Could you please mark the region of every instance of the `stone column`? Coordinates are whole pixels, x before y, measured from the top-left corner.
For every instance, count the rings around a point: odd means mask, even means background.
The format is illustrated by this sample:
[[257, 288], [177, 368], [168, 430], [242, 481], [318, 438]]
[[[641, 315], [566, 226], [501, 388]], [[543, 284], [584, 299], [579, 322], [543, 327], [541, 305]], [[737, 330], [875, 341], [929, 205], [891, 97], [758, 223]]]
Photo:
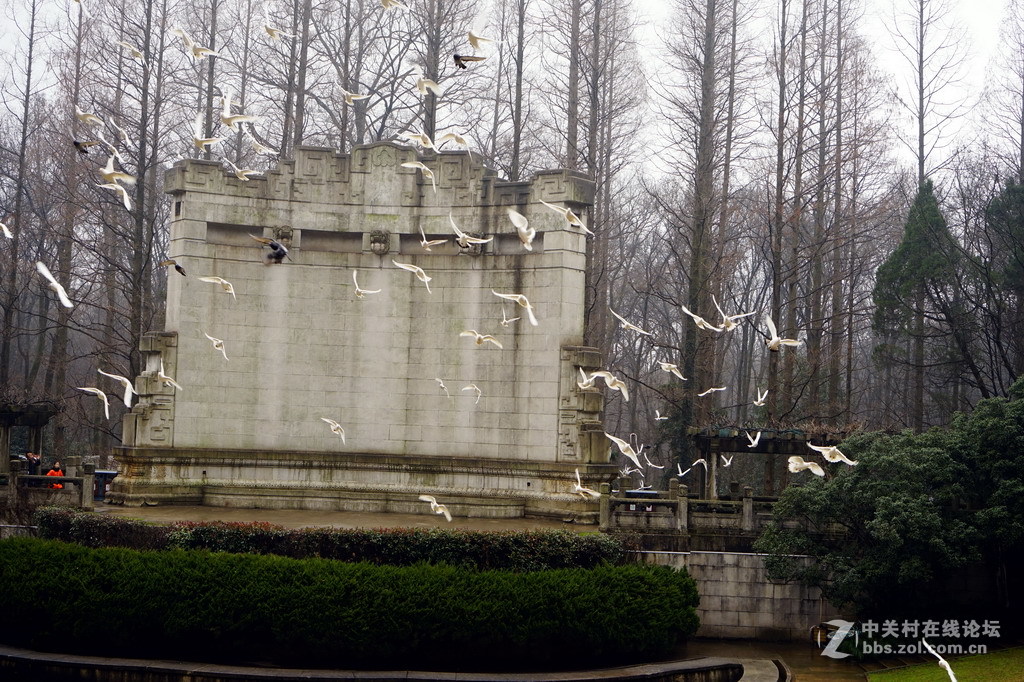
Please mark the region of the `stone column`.
[[754, 532], [754, 521], [753, 502], [752, 498], [753, 488], [749, 485], [744, 487], [743, 491], [742, 510], [742, 530], [746, 532]]
[[599, 501], [599, 531], [606, 532], [610, 526], [611, 494], [611, 487], [609, 483], [603, 483], [598, 487], [601, 494]]
[[80, 487], [80, 507], [91, 511], [94, 507], [95, 464], [85, 464], [82, 468], [82, 483]]
[[688, 533], [688, 486], [682, 484], [678, 486], [679, 503], [677, 510], [677, 525], [679, 530], [684, 534]]

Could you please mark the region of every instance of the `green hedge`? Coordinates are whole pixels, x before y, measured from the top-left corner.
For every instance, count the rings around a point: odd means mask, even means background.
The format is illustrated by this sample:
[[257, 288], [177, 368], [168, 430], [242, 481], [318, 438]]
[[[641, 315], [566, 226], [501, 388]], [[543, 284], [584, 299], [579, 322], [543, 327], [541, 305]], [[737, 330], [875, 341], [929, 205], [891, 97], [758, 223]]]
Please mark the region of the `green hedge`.
[[595, 533], [581, 534], [567, 530], [496, 532], [437, 529], [334, 529], [328, 528], [286, 529], [269, 523], [181, 522], [166, 526], [154, 526], [140, 521], [49, 506], [38, 511], [35, 517], [40, 537], [78, 543], [90, 547], [125, 547], [139, 549], [201, 549], [242, 553], [273, 554], [295, 558], [319, 557], [354, 562], [364, 561], [381, 565], [410, 566], [419, 563], [443, 563], [486, 570], [499, 569], [526, 571], [579, 567], [587, 568], [606, 563], [620, 564], [630, 561], [636, 540], [631, 536], [611, 536]]
[[478, 571], [446, 565], [380, 566], [314, 559], [189, 551], [139, 551], [120, 548], [93, 548], [32, 538], [13, 538], [0, 542], [0, 640], [16, 646], [100, 655], [266, 663], [293, 666], [489, 669], [527, 669], [539, 666], [579, 667], [663, 656], [698, 628], [696, 583], [684, 572], [653, 565], [600, 566], [590, 569], [561, 569], [532, 572]]

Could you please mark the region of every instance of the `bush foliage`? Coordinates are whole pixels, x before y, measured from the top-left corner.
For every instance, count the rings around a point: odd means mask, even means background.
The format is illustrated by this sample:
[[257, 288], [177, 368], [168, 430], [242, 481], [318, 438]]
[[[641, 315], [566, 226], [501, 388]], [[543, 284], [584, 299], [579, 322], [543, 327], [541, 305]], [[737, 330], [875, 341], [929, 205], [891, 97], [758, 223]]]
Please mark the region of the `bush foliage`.
[[344, 529], [321, 528], [289, 529], [267, 523], [181, 522], [166, 526], [151, 525], [140, 521], [54, 507], [40, 509], [34, 518], [41, 538], [72, 542], [90, 547], [122, 547], [138, 549], [199, 549], [239, 553], [274, 554], [294, 558], [319, 558], [397, 566], [409, 566], [419, 563], [441, 563], [484, 570], [532, 571], [559, 568], [589, 568], [605, 563], [620, 564], [628, 561], [635, 541], [629, 537], [613, 537], [601, 534], [580, 534], [565, 530], [545, 531], [492, 532], [438, 529]]
[[118, 548], [93, 548], [32, 538], [0, 540], [0, 639], [12, 645], [101, 655], [268, 663], [295, 666], [368, 667], [530, 668], [536, 666], [582, 666], [663, 655], [697, 629], [695, 582], [684, 572], [658, 566], [630, 565], [523, 572], [474, 570], [448, 565], [383, 566], [316, 559], [193, 551], [141, 551]]

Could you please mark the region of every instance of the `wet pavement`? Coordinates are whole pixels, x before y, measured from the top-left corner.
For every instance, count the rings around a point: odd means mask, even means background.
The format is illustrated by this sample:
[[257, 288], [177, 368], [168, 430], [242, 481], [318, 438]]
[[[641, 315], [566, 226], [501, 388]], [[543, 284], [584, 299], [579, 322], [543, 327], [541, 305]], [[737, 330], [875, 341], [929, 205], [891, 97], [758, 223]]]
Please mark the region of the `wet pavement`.
[[[441, 527], [477, 530], [512, 530], [567, 529], [579, 532], [597, 532], [597, 526], [566, 523], [557, 520], [531, 519], [454, 518], [450, 525], [440, 516], [427, 513], [421, 514], [370, 513], [341, 511], [277, 510], [192, 506], [156, 506], [128, 507], [101, 505], [96, 510], [107, 515], [141, 519], [152, 522], [192, 521], [267, 522], [290, 528], [313, 527], [358, 528], [418, 528]], [[809, 642], [766, 642], [746, 640], [697, 639], [687, 642], [672, 654], [671, 659], [687, 659], [699, 657], [713, 657], [740, 660], [748, 669], [743, 682], [773, 682], [779, 678], [772, 659], [783, 660], [799, 682], [856, 681], [863, 682], [867, 677], [858, 665], [825, 657]]]

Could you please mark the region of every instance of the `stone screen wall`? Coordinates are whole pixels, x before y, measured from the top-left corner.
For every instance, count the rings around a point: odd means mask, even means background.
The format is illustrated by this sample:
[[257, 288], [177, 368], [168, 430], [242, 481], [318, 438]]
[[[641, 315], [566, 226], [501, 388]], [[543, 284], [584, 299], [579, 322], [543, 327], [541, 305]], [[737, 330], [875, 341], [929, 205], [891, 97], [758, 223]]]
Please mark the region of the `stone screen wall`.
[[[598, 368], [600, 356], [583, 346], [586, 235], [540, 201], [571, 208], [585, 217], [593, 198], [593, 184], [582, 175], [562, 170], [540, 173], [528, 182], [503, 182], [464, 151], [419, 156], [415, 149], [382, 143], [356, 148], [350, 156], [307, 146], [266, 176], [243, 183], [214, 162], [178, 162], [165, 179], [174, 204], [169, 254], [187, 271], [184, 278], [169, 268], [166, 329], [145, 338], [146, 369], [136, 382], [142, 397], [126, 420], [124, 457], [136, 458], [135, 487], [155, 495], [156, 480], [216, 488], [214, 479], [258, 488], [298, 484], [282, 463], [259, 465], [264, 453], [305, 453], [329, 464], [376, 456], [420, 458], [401, 476], [328, 474], [303, 481], [332, 487], [393, 486], [413, 492], [433, 481], [442, 492], [452, 487], [490, 486], [495, 496], [523, 488], [568, 500], [573, 464], [597, 484], [586, 465], [607, 462], [607, 444], [599, 438], [600, 395], [576, 388], [576, 367]], [[433, 458], [454, 458], [460, 462], [535, 462], [533, 483], [514, 472], [496, 484], [470, 472], [445, 487], [432, 473]], [[524, 249], [506, 212], [510, 206], [526, 216], [537, 231], [532, 252]], [[264, 264], [266, 249], [251, 236], [275, 238], [291, 250], [282, 264]], [[494, 238], [487, 244], [462, 248], [453, 241], [452, 220], [464, 232]], [[539, 323], [532, 327], [525, 310], [491, 292], [526, 294]], [[470, 328], [496, 337], [503, 348], [459, 335]], [[428, 287], [394, 261], [419, 265], [431, 279]], [[420, 159], [433, 171], [437, 190], [420, 170], [399, 165]], [[216, 284], [198, 280], [204, 276], [219, 276], [233, 285], [233, 296]], [[181, 387], [180, 391], [155, 378], [161, 365]], [[321, 418], [337, 420], [345, 429], [345, 443]], [[352, 273], [357, 270], [360, 288], [381, 292], [357, 298]], [[224, 340], [226, 360], [205, 335]], [[244, 458], [223, 459], [236, 452], [254, 453], [252, 465]], [[422, 237], [448, 242], [424, 249]], [[133, 487], [130, 476], [120, 480], [125, 493]], [[503, 327], [503, 317], [521, 319]]]

